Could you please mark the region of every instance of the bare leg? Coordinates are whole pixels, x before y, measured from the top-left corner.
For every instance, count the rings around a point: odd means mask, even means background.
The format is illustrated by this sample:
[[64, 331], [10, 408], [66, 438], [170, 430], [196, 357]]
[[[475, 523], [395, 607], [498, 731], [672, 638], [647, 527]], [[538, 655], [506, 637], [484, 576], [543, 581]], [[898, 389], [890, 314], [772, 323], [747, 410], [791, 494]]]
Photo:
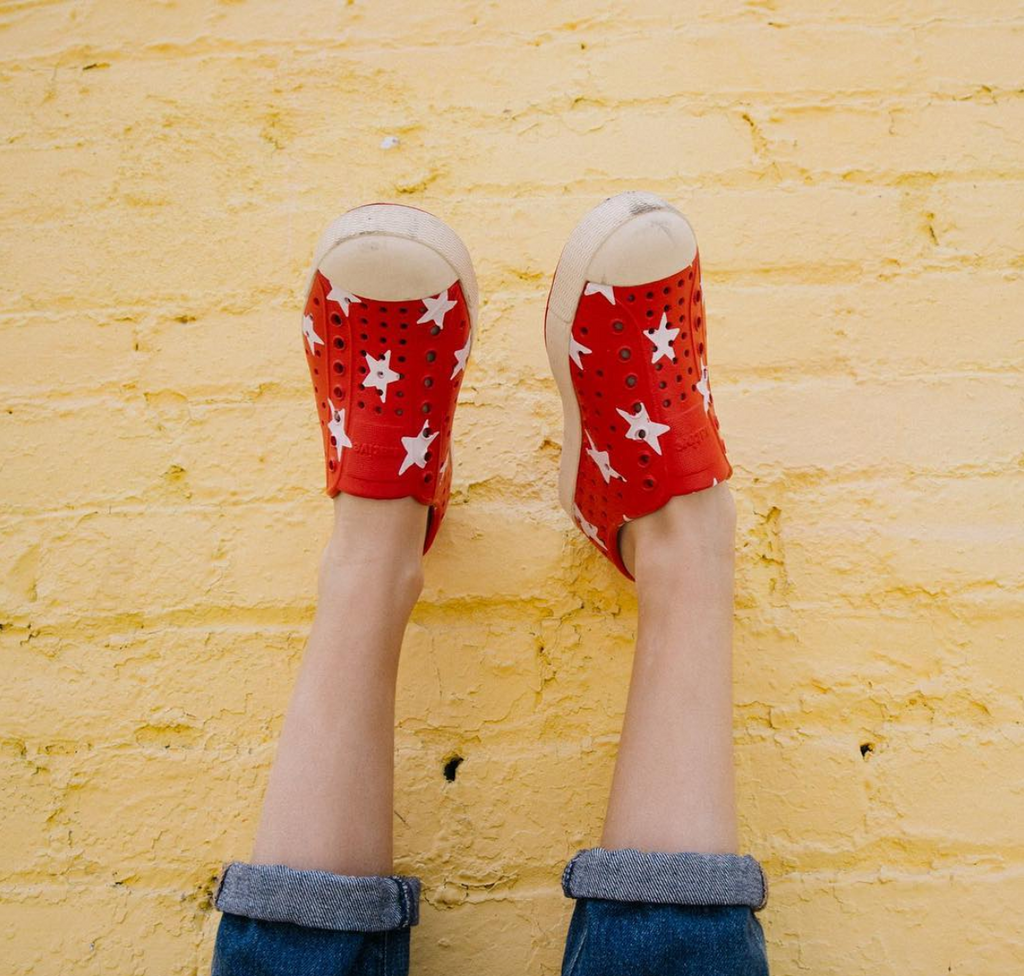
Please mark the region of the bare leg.
[[731, 652], [734, 573], [735, 506], [726, 483], [702, 492], [677, 497], [662, 509], [627, 525], [622, 541], [623, 557], [636, 578], [639, 607], [638, 638], [624, 724], [602, 842], [603, 847], [670, 852], [734, 853], [737, 845], [732, 744]]
[[422, 586], [421, 557], [428, 509], [409, 498], [386, 501], [340, 495], [335, 500], [335, 528], [321, 561], [318, 608], [284, 727], [264, 803], [253, 855], [254, 862], [352, 875], [386, 875], [392, 873], [393, 765], [395, 681], [403, 633]]

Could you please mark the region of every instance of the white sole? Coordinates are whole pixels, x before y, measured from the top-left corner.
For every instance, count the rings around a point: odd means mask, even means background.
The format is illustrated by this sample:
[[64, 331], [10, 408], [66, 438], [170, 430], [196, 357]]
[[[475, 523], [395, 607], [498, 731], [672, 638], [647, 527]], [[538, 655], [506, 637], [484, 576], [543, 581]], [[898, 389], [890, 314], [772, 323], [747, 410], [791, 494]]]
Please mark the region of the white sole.
[[553, 278], [545, 319], [545, 341], [550, 363], [562, 401], [563, 411], [563, 439], [560, 468], [559, 495], [561, 504], [575, 523], [573, 508], [583, 435], [579, 407], [572, 382], [569, 361], [569, 341], [580, 298], [588, 280], [624, 288], [639, 285], [671, 274], [693, 261], [670, 256], [662, 274], [652, 273], [650, 264], [641, 261], [638, 267], [630, 267], [629, 260], [617, 262], [622, 279], [610, 280], [606, 269], [593, 267], [600, 251], [613, 235], [634, 221], [649, 219], [651, 215], [671, 215], [682, 220], [696, 251], [695, 239], [684, 216], [669, 204], [652, 193], [631, 191], [607, 199], [587, 213], [574, 228], [563, 249]]
[[[334, 220], [322, 234], [316, 247], [313, 264], [306, 283], [306, 295], [316, 272], [339, 246], [355, 241], [371, 239], [375, 242], [412, 242], [427, 248], [443, 261], [455, 279], [459, 280], [469, 310], [471, 331], [475, 332], [478, 310], [478, 289], [475, 273], [468, 250], [457, 234], [441, 220], [426, 212], [398, 204], [368, 204], [349, 211]], [[382, 294], [363, 295], [368, 298], [417, 299], [443, 290], [444, 284], [420, 294], [386, 296]]]

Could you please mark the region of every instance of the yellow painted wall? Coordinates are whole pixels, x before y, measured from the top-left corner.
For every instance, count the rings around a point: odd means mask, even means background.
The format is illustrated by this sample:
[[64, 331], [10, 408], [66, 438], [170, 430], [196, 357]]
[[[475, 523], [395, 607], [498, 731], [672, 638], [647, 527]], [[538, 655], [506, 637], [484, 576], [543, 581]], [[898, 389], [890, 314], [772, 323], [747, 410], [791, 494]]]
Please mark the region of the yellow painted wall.
[[[210, 886], [221, 861], [246, 855], [273, 747], [312, 612], [316, 557], [328, 526], [319, 444], [299, 333], [300, 290], [314, 240], [329, 217], [361, 201], [398, 200], [438, 212], [464, 236], [476, 259], [484, 305], [457, 429], [456, 497], [406, 644], [401, 682], [396, 829], [401, 868], [425, 879], [424, 922], [414, 935], [415, 973], [439, 976], [553, 974], [569, 909], [557, 886], [563, 859], [597, 839], [624, 701], [636, 604], [630, 586], [591, 551], [555, 505], [560, 410], [540, 339], [547, 282], [570, 226], [605, 194], [640, 186], [663, 194], [691, 215], [703, 246], [717, 395], [740, 507], [736, 734], [745, 847], [765, 859], [774, 887], [765, 918], [775, 976], [1007, 976], [1024, 971], [1024, 788], [1022, 784], [1022, 327], [1024, 300], [1024, 16], [1017, 0], [783, 0], [419, 2], [227, 0], [13, 0], [0, 4], [0, 448], [2, 617], [0, 868], [0, 970], [6, 976], [184, 976], [205, 971], [215, 929]], [[455, 752], [465, 760], [451, 784], [441, 766]]]

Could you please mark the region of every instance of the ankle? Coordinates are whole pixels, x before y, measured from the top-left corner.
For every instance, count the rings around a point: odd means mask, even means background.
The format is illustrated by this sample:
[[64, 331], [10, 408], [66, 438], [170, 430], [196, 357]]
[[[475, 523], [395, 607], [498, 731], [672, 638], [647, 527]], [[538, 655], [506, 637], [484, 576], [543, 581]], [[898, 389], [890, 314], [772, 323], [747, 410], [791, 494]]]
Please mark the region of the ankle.
[[339, 494], [335, 499], [335, 521], [333, 531], [321, 557], [320, 570], [320, 590], [344, 588], [349, 581], [363, 589], [367, 587], [381, 588], [394, 598], [405, 598], [411, 605], [419, 596], [423, 586], [422, 552], [426, 530], [427, 508], [410, 498], [379, 500]]
[[730, 572], [734, 562], [736, 515], [735, 503], [728, 484], [723, 483], [703, 491], [675, 497], [659, 510], [627, 524], [622, 534], [621, 549], [624, 561], [639, 583], [642, 577], [660, 576], [678, 569], [681, 561], [728, 565]]

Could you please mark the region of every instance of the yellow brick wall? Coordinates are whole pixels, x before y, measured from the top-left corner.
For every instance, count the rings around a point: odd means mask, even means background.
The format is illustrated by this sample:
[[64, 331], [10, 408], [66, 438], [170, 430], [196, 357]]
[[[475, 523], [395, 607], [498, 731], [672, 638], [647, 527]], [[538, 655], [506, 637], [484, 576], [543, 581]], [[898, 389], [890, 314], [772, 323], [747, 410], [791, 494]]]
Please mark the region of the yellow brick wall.
[[[803, 0], [355, 2], [248, 0], [14, 0], [0, 4], [0, 256], [2, 679], [0, 687], [0, 971], [6, 976], [185, 976], [206, 970], [216, 923], [209, 896], [219, 862], [246, 854], [280, 722], [313, 608], [315, 558], [328, 526], [319, 443], [298, 330], [301, 280], [324, 221], [357, 202], [395, 199], [436, 211], [463, 235], [477, 260], [484, 306], [457, 430], [456, 495], [406, 644], [401, 683], [396, 825], [400, 867], [425, 878], [424, 921], [414, 936], [415, 972], [429, 976], [554, 974], [569, 908], [557, 888], [562, 860], [597, 838], [624, 703], [635, 611], [632, 589], [584, 545], [555, 504], [559, 407], [540, 338], [547, 281], [571, 224], [605, 194], [640, 186], [665, 195], [693, 217], [703, 248], [717, 394], [741, 508], [736, 730], [745, 847], [764, 858], [775, 885], [765, 918], [775, 976], [1010, 976], [1024, 969], [1021, 652], [1024, 238], [1024, 15], [1017, 0]], [[452, 784], [441, 766], [454, 753], [465, 758]]]

